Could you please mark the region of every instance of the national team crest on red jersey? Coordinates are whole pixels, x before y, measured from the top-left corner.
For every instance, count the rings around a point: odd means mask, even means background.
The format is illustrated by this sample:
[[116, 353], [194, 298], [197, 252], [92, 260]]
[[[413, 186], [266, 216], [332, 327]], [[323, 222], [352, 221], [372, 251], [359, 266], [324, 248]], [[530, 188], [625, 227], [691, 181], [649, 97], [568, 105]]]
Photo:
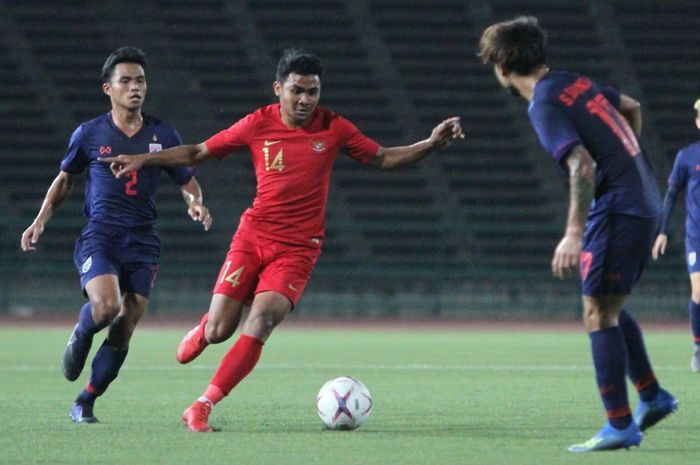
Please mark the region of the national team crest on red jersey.
[[323, 152], [326, 148], [326, 146], [325, 141], [321, 140], [312, 140], [311, 143], [313, 150], [318, 153]]

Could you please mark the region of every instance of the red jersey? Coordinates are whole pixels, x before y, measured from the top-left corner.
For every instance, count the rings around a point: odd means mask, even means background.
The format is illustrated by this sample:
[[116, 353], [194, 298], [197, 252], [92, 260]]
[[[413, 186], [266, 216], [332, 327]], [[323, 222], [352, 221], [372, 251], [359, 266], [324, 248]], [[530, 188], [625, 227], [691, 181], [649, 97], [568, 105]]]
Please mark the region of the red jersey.
[[243, 118], [230, 127], [216, 134], [205, 142], [208, 150], [215, 157], [221, 159], [235, 151], [247, 147], [251, 154], [257, 180], [257, 191], [252, 207], [247, 209], [242, 216], [241, 226], [250, 221], [259, 233], [267, 238], [290, 244], [320, 247], [324, 234], [325, 211], [332, 167], [338, 151], [343, 150], [351, 157], [365, 164], [376, 156], [380, 145], [360, 132], [352, 123], [343, 117], [323, 108], [316, 108], [309, 123], [304, 128], [289, 128], [282, 122], [279, 104], [273, 104], [259, 109]]

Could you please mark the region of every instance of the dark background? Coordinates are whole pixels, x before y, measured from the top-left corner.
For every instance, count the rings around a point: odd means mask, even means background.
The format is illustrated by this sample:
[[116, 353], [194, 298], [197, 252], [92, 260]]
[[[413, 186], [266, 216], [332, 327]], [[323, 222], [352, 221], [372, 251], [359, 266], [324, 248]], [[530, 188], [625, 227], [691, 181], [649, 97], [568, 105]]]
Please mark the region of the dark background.
[[[644, 125], [642, 141], [654, 163], [662, 192], [677, 150], [698, 138], [692, 105], [700, 95], [700, 49], [696, 45], [700, 3], [695, 1], [533, 1], [302, 0], [196, 1], [155, 0], [97, 2], [93, 1], [0, 1], [0, 312], [19, 315], [76, 311], [83, 301], [72, 259], [74, 241], [82, 226], [82, 182], [51, 220], [35, 253], [23, 254], [19, 246], [21, 232], [31, 223], [63, 157], [70, 134], [79, 124], [109, 110], [109, 99], [101, 92], [100, 69], [108, 54], [121, 45], [135, 45], [148, 53], [148, 96], [144, 110], [174, 125], [187, 143], [198, 143], [257, 108], [275, 100], [272, 90], [277, 59], [285, 47], [300, 46], [319, 54], [326, 65], [321, 104], [344, 115], [384, 146], [403, 144], [427, 137], [431, 128], [447, 116], [461, 115], [466, 139], [410, 168], [381, 173], [340, 155], [335, 166], [328, 209], [326, 246], [297, 315], [423, 318], [576, 319], [579, 311], [577, 279], [559, 283], [549, 272], [550, 257], [563, 230], [568, 195], [565, 182], [536, 139], [526, 116], [526, 103], [501, 90], [488, 67], [481, 66], [475, 55], [480, 32], [489, 24], [523, 14], [537, 16], [550, 36], [551, 67], [577, 70], [635, 97], [643, 104]], [[202, 313], [208, 306], [210, 290], [240, 215], [253, 198], [256, 183], [247, 153], [202, 166], [197, 175], [215, 219], [214, 229], [205, 235], [187, 216], [177, 186], [164, 177], [158, 200], [159, 226], [164, 245], [159, 278], [149, 311], [158, 314]], [[683, 204], [678, 202], [668, 256], [649, 267], [631, 302], [631, 309], [662, 319], [685, 319], [689, 289], [683, 258]]]

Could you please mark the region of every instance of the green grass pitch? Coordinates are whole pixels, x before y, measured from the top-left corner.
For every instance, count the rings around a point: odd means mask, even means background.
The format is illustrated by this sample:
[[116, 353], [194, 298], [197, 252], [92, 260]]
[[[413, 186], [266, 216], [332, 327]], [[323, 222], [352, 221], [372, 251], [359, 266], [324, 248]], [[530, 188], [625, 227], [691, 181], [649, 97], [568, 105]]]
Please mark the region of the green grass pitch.
[[[100, 425], [73, 425], [68, 418], [68, 407], [86, 379], [87, 370], [75, 384], [64, 381], [58, 364], [70, 329], [63, 326], [57, 329], [0, 327], [0, 464], [184, 464], [205, 465], [228, 464], [437, 464], [497, 465], [502, 464], [636, 464], [698, 464], [700, 453], [697, 437], [700, 376], [689, 370], [690, 336], [685, 330], [648, 331], [647, 344], [661, 382], [680, 399], [680, 411], [648, 431], [640, 449], [577, 455], [565, 451], [568, 445], [589, 439], [605, 421], [592, 374], [588, 340], [583, 330], [548, 330], [418, 329], [330, 330], [281, 327], [269, 340], [257, 369], [214, 410], [210, 423], [223, 431], [211, 434], [191, 434], [179, 423], [182, 410], [202, 392], [229, 343], [211, 347], [193, 364], [179, 367], [174, 358], [175, 347], [186, 329], [138, 328], [121, 376], [95, 406]], [[324, 431], [315, 411], [315, 396], [324, 381], [338, 375], [353, 375], [367, 384], [374, 397], [374, 413], [360, 429], [349, 432]], [[632, 394], [633, 409], [638, 399]]]

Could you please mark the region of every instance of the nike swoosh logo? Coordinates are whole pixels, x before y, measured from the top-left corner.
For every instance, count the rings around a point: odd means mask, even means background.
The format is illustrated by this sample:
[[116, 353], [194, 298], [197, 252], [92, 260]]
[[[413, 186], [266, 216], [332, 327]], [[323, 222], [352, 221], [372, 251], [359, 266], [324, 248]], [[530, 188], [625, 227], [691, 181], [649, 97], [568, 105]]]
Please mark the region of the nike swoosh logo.
[[281, 140], [273, 141], [265, 140], [264, 142], [264, 146], [270, 146], [281, 142]]
[[299, 292], [298, 289], [295, 288], [292, 284], [288, 284], [288, 288], [294, 291], [295, 292]]

